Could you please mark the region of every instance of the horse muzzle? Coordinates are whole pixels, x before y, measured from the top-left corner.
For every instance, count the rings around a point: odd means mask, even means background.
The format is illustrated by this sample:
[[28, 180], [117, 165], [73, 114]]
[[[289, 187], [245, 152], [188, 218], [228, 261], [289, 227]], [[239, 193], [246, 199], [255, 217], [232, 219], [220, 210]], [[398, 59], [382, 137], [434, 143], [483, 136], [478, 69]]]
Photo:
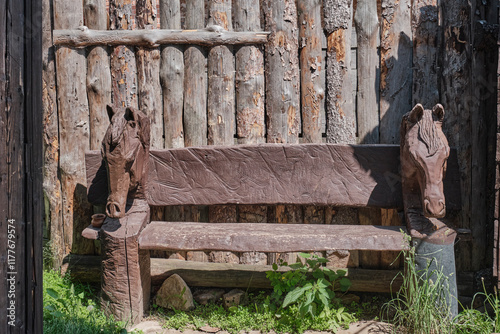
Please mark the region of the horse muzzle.
[[113, 218], [121, 218], [125, 216], [125, 204], [120, 205], [119, 203], [112, 201], [108, 201], [107, 205], [106, 206], [106, 213], [108, 217]]
[[424, 201], [424, 213], [426, 217], [441, 218], [445, 216], [446, 212], [446, 208], [445, 203], [442, 199], [438, 199], [432, 200], [429, 198], [425, 198]]

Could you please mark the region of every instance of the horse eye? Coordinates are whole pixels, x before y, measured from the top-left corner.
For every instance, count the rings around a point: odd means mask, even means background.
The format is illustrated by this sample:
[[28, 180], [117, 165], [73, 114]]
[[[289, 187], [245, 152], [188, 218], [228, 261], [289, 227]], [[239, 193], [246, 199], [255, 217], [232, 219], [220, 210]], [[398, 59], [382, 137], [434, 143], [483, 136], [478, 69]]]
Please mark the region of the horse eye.
[[132, 128], [135, 128], [136, 126], [136, 122], [134, 121], [130, 121], [129, 124]]

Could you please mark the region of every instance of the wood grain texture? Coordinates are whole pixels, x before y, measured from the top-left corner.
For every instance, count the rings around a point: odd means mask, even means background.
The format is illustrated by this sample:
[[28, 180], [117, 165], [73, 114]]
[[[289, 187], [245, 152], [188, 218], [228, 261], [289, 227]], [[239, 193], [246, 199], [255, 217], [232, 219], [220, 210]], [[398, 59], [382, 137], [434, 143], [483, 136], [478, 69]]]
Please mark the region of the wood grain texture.
[[59, 29], [54, 31], [54, 44], [64, 46], [83, 47], [105, 45], [117, 46], [121, 45], [151, 47], [168, 44], [190, 44], [206, 46], [231, 45], [260, 44], [267, 43], [268, 33], [264, 32], [236, 32], [226, 31], [216, 32], [202, 29], [194, 31], [190, 30], [186, 31], [165, 29], [143, 32], [135, 30], [118, 31], [96, 30], [85, 29], [83, 30], [69, 30]]
[[[151, 150], [150, 155], [150, 173], [148, 177], [149, 203], [154, 206], [173, 205], [254, 204], [309, 204], [342, 206], [402, 208], [401, 186], [399, 176], [399, 145], [357, 145], [309, 144], [294, 145], [264, 144], [262, 145], [241, 145], [230, 147], [196, 147], [166, 150]], [[90, 202], [99, 203], [107, 198], [106, 172], [101, 163], [100, 152], [92, 151], [86, 154], [87, 178]], [[461, 208], [458, 166], [456, 152], [452, 150], [444, 183], [446, 206], [453, 211]]]
[[[188, 46], [184, 53], [185, 74], [184, 79], [184, 122], [185, 146], [207, 145], [207, 88], [207, 76], [206, 72], [207, 62], [204, 49], [199, 46]], [[186, 0], [186, 16], [185, 29], [203, 29], [205, 26], [205, 4], [204, 0]]]
[[151, 222], [143, 231], [139, 237], [139, 248], [144, 249], [181, 250], [211, 250], [241, 252], [249, 251], [276, 252], [319, 251], [343, 249], [366, 250], [401, 250], [405, 248], [404, 236], [400, 231], [405, 229], [401, 226], [393, 227], [341, 225], [269, 224], [237, 223], [233, 224], [225, 223], [211, 223]]
[[266, 47], [265, 61], [266, 87], [266, 97], [273, 97], [266, 100], [267, 143], [297, 143], [300, 130], [300, 79], [298, 49], [298, 39], [297, 14], [295, 1], [289, 0], [264, 0], [263, 4], [266, 26], [266, 30], [271, 32]]
[[[151, 124], [151, 148], [165, 148], [164, 129], [164, 123], [162, 93], [162, 89], [160, 83], [160, 59], [161, 57], [159, 48], [148, 48], [138, 47], [136, 50], [137, 76], [138, 84], [138, 103], [139, 109], [145, 113], [149, 117]], [[139, 0], [136, 4], [136, 16], [137, 28], [150, 32], [157, 28], [157, 11], [156, 0]]]
[[60, 268], [66, 249], [64, 242], [64, 227], [62, 213], [62, 193], [61, 184], [58, 176], [59, 158], [59, 125], [57, 103], [57, 94], [55, 64], [55, 49], [52, 44], [52, 8], [50, 0], [43, 0], [43, 37], [42, 57], [44, 70], [42, 79], [43, 107], [43, 133], [44, 131], [43, 144], [44, 161], [43, 168], [43, 177], [44, 201], [48, 212], [45, 217], [45, 228], [48, 234], [45, 237], [50, 240], [53, 257], [53, 268]]
[[401, 120], [404, 114], [408, 112], [412, 109], [412, 85], [413, 81], [412, 74], [412, 55], [413, 51], [412, 44], [411, 17], [411, 1], [407, 0], [400, 1], [390, 0], [382, 0], [382, 7], [381, 42], [380, 100], [380, 143], [387, 144], [397, 144], [400, 142], [399, 131]]
[[379, 21], [377, 13], [377, 0], [358, 0], [354, 20], [356, 27], [358, 51], [358, 83], [357, 106], [358, 142], [368, 144], [379, 143], [379, 65], [380, 61], [377, 50], [379, 37]]
[[[236, 123], [238, 143], [243, 144], [252, 144], [265, 142], [265, 132], [266, 134], [264, 103], [265, 103], [264, 80], [264, 59], [262, 49], [256, 46], [243, 46], [236, 51]], [[260, 10], [259, 1], [255, 0], [244, 0], [235, 2], [234, 14], [235, 20], [234, 25], [236, 31], [261, 31], [260, 18]]]
[[140, 250], [138, 246], [138, 237], [144, 227], [149, 223], [150, 209], [146, 201], [135, 200], [133, 205], [127, 209], [128, 213], [124, 218], [118, 219], [107, 218], [100, 232], [100, 237], [103, 249], [101, 288], [101, 306], [107, 316], [113, 316], [117, 319], [134, 323], [140, 322], [144, 314], [149, 307], [150, 288], [151, 284], [150, 277], [150, 263], [149, 252]]
[[[60, 160], [59, 164], [63, 194], [63, 212], [66, 252], [86, 254], [92, 254], [94, 250], [93, 243], [81, 237], [81, 232], [88, 224], [91, 213], [91, 208], [85, 198], [85, 169], [80, 159], [90, 147], [89, 112], [86, 83], [87, 63], [84, 50], [78, 50], [62, 47], [56, 50], [56, 60], [57, 82], [64, 83], [58, 85], [59, 136], [60, 144]], [[54, 4], [54, 28], [75, 28], [83, 23], [83, 1], [68, 1], [56, 0]]]
[[[112, 50], [110, 63], [112, 79], [112, 101], [114, 105], [125, 107], [131, 107], [138, 108], [137, 73], [136, 60], [133, 48], [121, 44]], [[132, 30], [132, 2], [128, 0], [109, 0], [110, 30]]]
[[[174, 46], [165, 46], [161, 52], [161, 60], [160, 77], [163, 94], [163, 105], [164, 127], [165, 148], [171, 148], [184, 147], [183, 107], [184, 101], [184, 56], [182, 47]], [[160, 26], [164, 29], [181, 29], [181, 12], [179, 0], [169, 0], [160, 2]]]
[[351, 63], [351, 48], [352, 18], [353, 14], [352, 1], [348, 0], [339, 1], [333, 0], [328, 0], [324, 2], [324, 29], [327, 35], [327, 66], [326, 81], [327, 91], [326, 102], [327, 124], [326, 130], [327, 136], [327, 142], [331, 143], [346, 144], [352, 144], [356, 143], [356, 123], [355, 104], [353, 98], [353, 84], [351, 76], [349, 75]]
[[[411, 1], [403, 0], [404, 1], [382, 0], [381, 38], [380, 91], [380, 143], [387, 144], [398, 144], [400, 140], [400, 127], [402, 116], [413, 108], [411, 104], [413, 79], [412, 74], [412, 56], [413, 50], [411, 24]], [[381, 223], [386, 226], [401, 225], [401, 221], [396, 210], [390, 210], [381, 209]], [[382, 252], [380, 256], [380, 265], [384, 268], [399, 267], [401, 261], [395, 261], [399, 254], [395, 252]]]
[[321, 82], [322, 64], [322, 50], [321, 39], [322, 35], [321, 26], [321, 5], [322, 1], [318, 0], [298, 0], [299, 24], [300, 54], [301, 103], [303, 141], [306, 143], [320, 143], [322, 139], [321, 118], [321, 107], [324, 97], [324, 89]]
[[476, 221], [475, 214], [471, 211], [472, 193], [471, 138], [472, 134], [471, 123], [472, 110], [470, 102], [473, 94], [471, 65], [469, 61], [472, 50], [470, 46], [471, 37], [470, 24], [471, 11], [470, 4], [464, 0], [441, 4], [443, 24], [448, 28], [444, 30], [442, 57], [442, 71], [439, 77], [442, 90], [440, 98], [446, 112], [446, 121], [443, 130], [451, 146], [456, 146], [458, 150], [459, 161], [461, 162], [461, 176], [462, 200], [463, 206], [460, 215], [460, 227], [472, 229], [473, 236], [479, 238], [471, 243], [465, 245], [459, 249], [457, 265], [458, 270], [466, 268], [480, 269], [480, 258], [484, 257], [484, 250], [485, 244], [481, 241], [481, 236], [476, 233], [480, 230], [475, 230]]
[[[266, 271], [272, 270], [272, 265], [253, 265], [218, 263], [204, 263], [167, 259], [151, 258], [151, 271], [152, 291], [158, 289], [165, 280], [174, 273], [180, 275], [189, 286], [203, 287], [240, 288], [249, 288], [268, 289], [272, 288], [269, 280], [266, 276]], [[399, 270], [370, 270], [354, 268], [346, 268], [347, 274], [352, 284], [350, 291], [369, 292], [391, 292], [391, 282], [395, 279], [392, 292], [401, 285], [401, 279], [397, 277]], [[68, 273], [72, 279], [87, 283], [99, 283], [101, 274], [100, 265], [100, 257], [94, 256], [68, 255], [64, 261], [64, 272]]]
[[[90, 149], [95, 150], [100, 149], [102, 140], [109, 124], [109, 118], [106, 112], [106, 106], [111, 103], [111, 77], [109, 56], [107, 47], [97, 46], [90, 49], [87, 58], [87, 92], [89, 104], [90, 122]], [[86, 0], [84, 3], [84, 16], [87, 26], [92, 29], [107, 29], [108, 23], [108, 16], [105, 10], [106, 4], [106, 0]]]
[[439, 82], [439, 52], [438, 47], [442, 42], [442, 29], [439, 23], [439, 9], [437, 0], [417, 0], [412, 2], [412, 22], [411, 20], [413, 39], [413, 80], [412, 101], [411, 106], [421, 102], [425, 108], [431, 108], [437, 103], [443, 103], [440, 101]]

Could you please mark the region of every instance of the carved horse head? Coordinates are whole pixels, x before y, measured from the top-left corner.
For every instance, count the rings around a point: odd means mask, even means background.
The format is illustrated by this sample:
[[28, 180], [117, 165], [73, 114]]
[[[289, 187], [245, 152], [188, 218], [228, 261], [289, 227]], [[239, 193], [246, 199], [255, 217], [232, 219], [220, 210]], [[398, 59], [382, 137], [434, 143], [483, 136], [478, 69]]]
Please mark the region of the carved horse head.
[[447, 140], [442, 130], [442, 122], [445, 114], [443, 106], [439, 104], [435, 105], [432, 110], [425, 110], [421, 104], [417, 104], [412, 110], [403, 117], [401, 128], [401, 160], [403, 191], [403, 195], [405, 199], [405, 209], [421, 209], [426, 217], [444, 218], [446, 212], [445, 199], [443, 189], [443, 180], [446, 170], [446, 165], [450, 150]]
[[124, 217], [126, 208], [127, 199], [139, 198], [144, 199], [146, 194], [146, 185], [148, 169], [149, 150], [150, 140], [150, 122], [147, 116], [142, 112], [133, 108], [128, 108], [124, 109], [110, 106], [107, 106], [108, 115], [110, 119], [110, 123], [102, 143], [101, 153], [107, 167], [109, 194], [106, 206], [106, 214], [112, 218], [119, 218]]

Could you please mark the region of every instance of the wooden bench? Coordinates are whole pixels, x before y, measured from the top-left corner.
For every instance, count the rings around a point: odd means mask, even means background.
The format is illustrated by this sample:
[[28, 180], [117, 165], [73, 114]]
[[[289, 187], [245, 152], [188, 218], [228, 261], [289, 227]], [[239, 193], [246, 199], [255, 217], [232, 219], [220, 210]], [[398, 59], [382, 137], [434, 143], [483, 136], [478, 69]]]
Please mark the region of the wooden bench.
[[[283, 204], [387, 208], [404, 210], [400, 179], [399, 145], [356, 145], [304, 144], [296, 145], [265, 144], [216, 147], [212, 146], [150, 151], [147, 203], [139, 200], [129, 206], [129, 212], [124, 219], [108, 219], [101, 230], [86, 228], [84, 236], [95, 239], [99, 236], [103, 245], [103, 301], [119, 319], [140, 320], [149, 303], [151, 280], [149, 250], [189, 251], [278, 252], [353, 250], [399, 251], [406, 246], [401, 230], [405, 231], [405, 226], [276, 224], [250, 224], [198, 223], [149, 221], [149, 206], [192, 205], [222, 205], [226, 204], [265, 205]], [[107, 197], [106, 171], [99, 151], [93, 151], [86, 154], [86, 160], [89, 201], [96, 205], [105, 204]], [[458, 167], [456, 153], [452, 151], [444, 184], [447, 211], [460, 210], [460, 193]], [[126, 241], [125, 251], [113, 254], [117, 244], [114, 238]]]

